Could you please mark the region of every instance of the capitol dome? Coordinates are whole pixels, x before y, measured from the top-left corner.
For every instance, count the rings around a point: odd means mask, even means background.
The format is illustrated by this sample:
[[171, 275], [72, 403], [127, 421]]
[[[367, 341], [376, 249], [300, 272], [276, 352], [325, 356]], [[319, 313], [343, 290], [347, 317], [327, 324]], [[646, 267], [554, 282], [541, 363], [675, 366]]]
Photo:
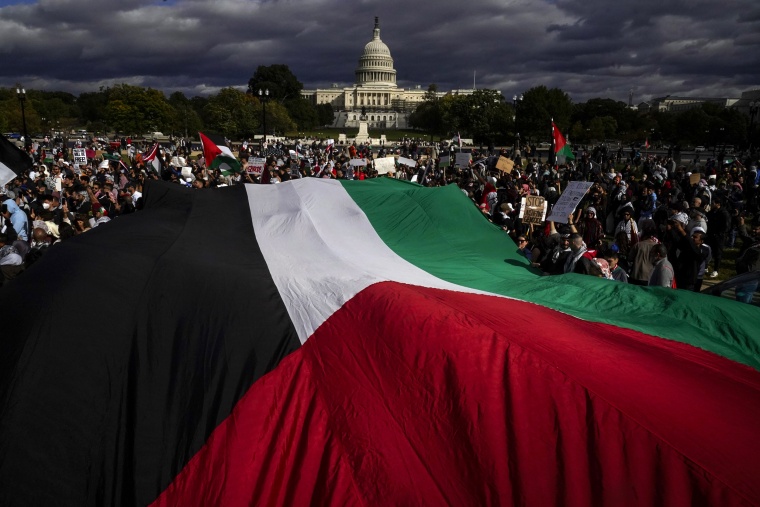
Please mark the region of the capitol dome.
[[356, 79], [356, 84], [360, 86], [381, 86], [396, 87], [396, 72], [393, 66], [393, 60], [388, 47], [380, 38], [380, 30], [378, 18], [376, 16], [372, 40], [366, 44], [362, 55], [359, 60], [359, 65], [355, 71]]

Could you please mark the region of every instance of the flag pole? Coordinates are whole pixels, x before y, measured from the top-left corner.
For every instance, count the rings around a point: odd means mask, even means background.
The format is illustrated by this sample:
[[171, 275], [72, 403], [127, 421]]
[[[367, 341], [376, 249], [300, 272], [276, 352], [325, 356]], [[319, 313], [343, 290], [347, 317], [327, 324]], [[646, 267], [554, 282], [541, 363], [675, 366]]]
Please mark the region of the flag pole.
[[553, 116], [550, 119], [550, 124], [551, 144], [549, 156], [549, 164], [553, 166], [556, 164], [556, 143], [554, 129], [554, 125]]

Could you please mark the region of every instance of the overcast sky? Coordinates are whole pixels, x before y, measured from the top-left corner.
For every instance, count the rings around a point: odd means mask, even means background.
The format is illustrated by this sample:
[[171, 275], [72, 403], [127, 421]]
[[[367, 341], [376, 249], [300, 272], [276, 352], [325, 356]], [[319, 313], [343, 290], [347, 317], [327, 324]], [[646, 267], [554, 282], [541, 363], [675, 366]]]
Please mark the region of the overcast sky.
[[633, 90], [635, 103], [659, 96], [739, 97], [742, 91], [760, 88], [760, 0], [471, 0], [467, 1], [397, 0], [374, 1], [366, 0], [40, 0], [36, 1], [0, 0], [0, 87], [21, 84], [30, 89], [65, 90], [76, 94], [119, 83], [149, 86], [169, 93], [179, 90], [190, 96], [211, 94], [228, 85], [243, 89], [258, 65], [287, 64], [307, 89], [337, 84], [350, 85], [364, 45], [371, 39], [375, 15], [380, 17], [381, 37], [391, 50], [400, 87], [437, 83], [441, 91], [457, 88], [472, 88], [474, 72], [477, 88], [499, 89], [507, 98], [539, 85], [562, 88], [578, 103], [598, 96], [627, 102], [629, 90]]

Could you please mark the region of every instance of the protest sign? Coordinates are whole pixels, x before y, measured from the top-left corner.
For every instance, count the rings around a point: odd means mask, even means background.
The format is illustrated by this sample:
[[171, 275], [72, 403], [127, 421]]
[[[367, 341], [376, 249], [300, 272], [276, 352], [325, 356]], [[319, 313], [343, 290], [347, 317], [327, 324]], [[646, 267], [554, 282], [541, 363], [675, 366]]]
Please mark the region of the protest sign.
[[440, 166], [443, 167], [449, 167], [451, 164], [451, 157], [449, 156], [441, 156], [439, 160], [440, 162]]
[[701, 173], [692, 173], [689, 178], [690, 185], [693, 185], [698, 184], [701, 178]]
[[496, 163], [496, 167], [499, 171], [507, 173], [511, 173], [514, 168], [514, 161], [505, 157], [500, 156]]
[[87, 164], [86, 150], [82, 148], [74, 148], [73, 151], [74, 161], [77, 165], [83, 166]]
[[530, 224], [539, 225], [543, 224], [546, 214], [547, 204], [544, 197], [531, 195], [522, 198], [521, 207], [519, 216], [525, 224]]
[[262, 173], [267, 160], [264, 158], [253, 157], [249, 157], [248, 161], [248, 165], [246, 167], [246, 173], [258, 175]]
[[375, 168], [378, 174], [386, 174], [390, 172], [395, 172], [395, 157], [392, 156], [388, 157], [378, 158], [374, 160]]
[[461, 167], [465, 167], [469, 166], [472, 157], [471, 153], [464, 153], [458, 152], [454, 155], [456, 156], [455, 160], [455, 164], [459, 165]]
[[350, 162], [350, 166], [355, 166], [353, 167], [361, 166], [363, 166], [362, 167], [367, 165], [367, 161], [363, 159], [351, 159]]
[[416, 167], [417, 163], [413, 160], [408, 158], [403, 157], [399, 157], [398, 159], [398, 163], [404, 165], [411, 167]]
[[566, 188], [553, 208], [551, 214], [547, 220], [559, 223], [567, 223], [569, 215], [574, 212], [581, 200], [593, 183], [584, 181], [571, 181]]

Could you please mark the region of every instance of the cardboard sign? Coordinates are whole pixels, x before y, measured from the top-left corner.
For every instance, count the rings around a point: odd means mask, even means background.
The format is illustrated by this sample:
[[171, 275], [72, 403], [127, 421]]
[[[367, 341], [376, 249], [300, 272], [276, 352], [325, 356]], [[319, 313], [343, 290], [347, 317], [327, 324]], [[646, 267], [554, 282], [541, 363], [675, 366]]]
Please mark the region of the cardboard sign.
[[416, 161], [413, 160], [408, 158], [403, 157], [399, 157], [398, 159], [398, 163], [402, 165], [405, 165], [411, 167], [416, 167], [417, 165]]
[[522, 202], [519, 216], [525, 224], [542, 225], [545, 219], [546, 214], [547, 204], [544, 197], [531, 195], [522, 198]]
[[391, 156], [389, 157], [378, 158], [374, 160], [375, 168], [378, 174], [386, 174], [390, 172], [395, 172], [396, 169], [395, 164], [395, 157]]
[[451, 164], [451, 157], [449, 156], [441, 156], [439, 160], [440, 160], [440, 166], [443, 167], [449, 167]]
[[363, 159], [351, 159], [350, 162], [350, 166], [357, 167], [362, 167], [367, 165], [367, 161]]
[[547, 220], [559, 223], [567, 223], [569, 215], [574, 212], [580, 202], [589, 189], [593, 184], [593, 182], [579, 181], [571, 181], [554, 206], [550, 215]]
[[691, 185], [697, 184], [702, 179], [701, 174], [702, 173], [692, 173], [689, 178], [690, 184]]
[[262, 173], [264, 169], [266, 162], [266, 158], [249, 157], [248, 161], [248, 165], [246, 167], [246, 173], [258, 175]]
[[86, 166], [87, 162], [86, 150], [82, 148], [74, 148], [73, 151], [74, 162], [81, 166]]
[[461, 167], [465, 167], [469, 166], [471, 160], [472, 154], [470, 153], [464, 153], [458, 152], [454, 155], [456, 156], [455, 160], [455, 164]]
[[514, 168], [514, 161], [505, 157], [500, 156], [496, 163], [496, 167], [499, 171], [507, 173], [511, 173]]

